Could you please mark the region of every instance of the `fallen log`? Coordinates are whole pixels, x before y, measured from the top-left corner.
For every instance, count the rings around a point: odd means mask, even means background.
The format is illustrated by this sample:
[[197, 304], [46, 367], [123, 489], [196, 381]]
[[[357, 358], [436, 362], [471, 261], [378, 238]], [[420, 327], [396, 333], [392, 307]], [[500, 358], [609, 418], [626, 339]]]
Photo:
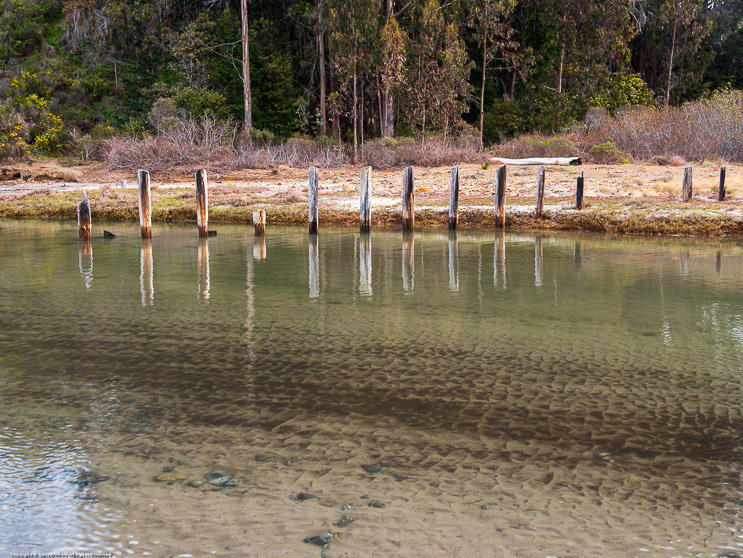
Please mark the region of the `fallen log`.
[[490, 159], [491, 161], [509, 165], [581, 165], [582, 161], [580, 157], [556, 158], [535, 158], [513, 159], [495, 157]]

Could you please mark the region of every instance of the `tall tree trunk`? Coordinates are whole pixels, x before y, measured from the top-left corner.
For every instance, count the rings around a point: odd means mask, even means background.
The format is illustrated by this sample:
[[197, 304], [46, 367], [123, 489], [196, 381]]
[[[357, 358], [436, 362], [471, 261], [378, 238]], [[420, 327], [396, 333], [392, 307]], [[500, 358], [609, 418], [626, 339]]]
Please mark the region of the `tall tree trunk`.
[[[383, 96], [382, 133], [383, 137], [394, 137], [394, 119], [393, 96], [389, 85], [384, 85]], [[386, 0], [387, 8], [387, 16], [388, 22], [394, 15], [394, 0]]]
[[382, 104], [382, 98], [380, 82], [379, 76], [379, 72], [377, 72], [376, 77], [376, 87], [378, 108], [379, 122], [379, 132], [381, 137], [385, 137], [384, 134], [384, 112]]
[[358, 108], [357, 79], [357, 71], [356, 60], [354, 56], [353, 71], [353, 142], [353, 149], [354, 153], [353, 160], [356, 163], [358, 155]]
[[327, 134], [326, 92], [325, 59], [325, 55], [324, 34], [322, 18], [322, 0], [318, 1], [318, 27], [320, 30], [317, 37], [318, 43], [318, 49], [320, 81], [320, 106], [322, 122], [321, 123], [321, 130], [323, 135]]
[[486, 80], [487, 51], [487, 33], [485, 33], [483, 40], [483, 53], [482, 76], [480, 104], [480, 149], [483, 150], [484, 148], [483, 134], [484, 128], [484, 100]]
[[558, 78], [557, 91], [558, 95], [562, 95], [562, 89], [563, 73], [565, 53], [565, 48], [564, 43], [561, 47], [559, 64], [558, 71]]
[[672, 78], [673, 62], [675, 50], [676, 35], [678, 18], [677, 13], [674, 18], [674, 23], [672, 39], [672, 43], [670, 55], [669, 67], [666, 94], [666, 106], [670, 106], [670, 102], [671, 84]]
[[242, 37], [242, 65], [244, 88], [244, 126], [246, 131], [252, 128], [252, 106], [249, 61], [249, 46], [248, 23], [247, 0], [241, 0]]
[[360, 141], [362, 148], [364, 143], [364, 82], [364, 78], [362, 74], [361, 79], [361, 84], [360, 107], [360, 117], [359, 121], [360, 127]]

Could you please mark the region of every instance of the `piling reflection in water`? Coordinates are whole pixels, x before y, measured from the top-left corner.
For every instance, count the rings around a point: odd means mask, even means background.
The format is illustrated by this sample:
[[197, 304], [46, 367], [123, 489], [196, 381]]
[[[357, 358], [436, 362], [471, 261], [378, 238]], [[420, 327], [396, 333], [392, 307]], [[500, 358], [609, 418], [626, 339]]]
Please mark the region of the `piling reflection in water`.
[[458, 241], [456, 232], [450, 232], [448, 243], [448, 260], [449, 282], [449, 290], [452, 292], [459, 292], [459, 274], [458, 251]]
[[208, 238], [200, 238], [198, 249], [198, 297], [208, 301], [210, 297], [210, 272], [209, 259]]
[[152, 305], [154, 301], [153, 261], [152, 250], [152, 244], [150, 239], [142, 239], [140, 258], [140, 278], [141, 298], [142, 306]]
[[90, 289], [92, 285], [93, 275], [93, 258], [92, 245], [90, 240], [84, 240], [80, 242], [79, 251], [79, 271], [84, 277], [86, 289]]
[[412, 232], [403, 232], [402, 253], [402, 283], [404, 292], [410, 294], [414, 293], [415, 283], [415, 263], [414, 236]]
[[582, 263], [581, 251], [581, 247], [579, 242], [575, 242], [573, 248], [573, 258], [575, 266], [575, 271], [580, 271]]
[[543, 240], [541, 235], [537, 234], [535, 238], [535, 286], [539, 287], [543, 286]]
[[506, 279], [506, 254], [505, 233], [497, 233], [494, 245], [494, 269], [493, 271], [494, 287], [502, 286], [505, 290], [507, 286]]
[[266, 249], [266, 241], [265, 236], [256, 236], [254, 241], [253, 248], [253, 259], [260, 260], [266, 259], [267, 250]]
[[359, 294], [362, 296], [372, 296], [373, 292], [372, 285], [372, 247], [370, 234], [362, 233], [359, 240]]
[[317, 236], [313, 235], [310, 239], [308, 247], [309, 263], [308, 261], [309, 275], [309, 298], [317, 298], [320, 294], [320, 278], [319, 255], [319, 248]]

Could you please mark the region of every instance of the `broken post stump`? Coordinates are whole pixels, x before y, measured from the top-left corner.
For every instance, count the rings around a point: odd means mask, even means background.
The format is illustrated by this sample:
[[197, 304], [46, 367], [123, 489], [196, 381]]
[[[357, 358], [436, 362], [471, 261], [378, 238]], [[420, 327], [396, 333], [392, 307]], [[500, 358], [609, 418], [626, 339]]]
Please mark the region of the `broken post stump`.
[[403, 183], [403, 197], [402, 201], [403, 223], [403, 230], [410, 231], [413, 229], [414, 223], [414, 175], [413, 166], [404, 168]]
[[197, 220], [199, 235], [201, 237], [208, 237], [208, 203], [207, 180], [206, 169], [202, 169], [195, 172], [196, 195], [197, 213]]
[[542, 218], [543, 210], [544, 186], [545, 180], [545, 175], [544, 166], [539, 166], [537, 174], [537, 182], [536, 205], [536, 212], [535, 217], [538, 219]]
[[265, 210], [261, 209], [259, 210], [253, 211], [253, 220], [255, 235], [260, 236], [265, 235], [266, 215]]
[[317, 170], [315, 167], [309, 167], [309, 234], [316, 234], [318, 229], [318, 190], [319, 188]]
[[683, 183], [682, 190], [682, 197], [683, 201], [689, 201], [692, 197], [692, 167], [690, 166], [685, 168], [684, 173]]
[[584, 176], [582, 172], [580, 177], [577, 177], [577, 181], [575, 199], [575, 209], [579, 210], [583, 208], [584, 183]]
[[360, 172], [360, 232], [369, 232], [371, 223], [371, 209], [372, 181], [372, 166], [363, 167]]
[[150, 183], [150, 174], [148, 171], [139, 169], [138, 172], [138, 200], [141, 235], [143, 239], [151, 239], [151, 219], [152, 221], [151, 210]]
[[496, 226], [505, 227], [505, 214], [506, 192], [507, 167], [504, 165], [496, 170], [496, 192], [495, 196], [496, 208]]
[[720, 172], [719, 186], [718, 195], [718, 201], [724, 201], [726, 194], [725, 182], [726, 176], [726, 167], [721, 167]]
[[104, 238], [107, 238], [112, 239], [116, 237], [116, 234], [106, 230], [103, 231]]
[[449, 230], [456, 230], [458, 225], [458, 205], [460, 182], [460, 168], [458, 165], [451, 168], [451, 176], [449, 198]]
[[91, 213], [89, 200], [85, 191], [83, 191], [83, 200], [78, 204], [77, 211], [77, 216], [79, 232], [79, 238], [82, 240], [90, 240], [91, 236]]

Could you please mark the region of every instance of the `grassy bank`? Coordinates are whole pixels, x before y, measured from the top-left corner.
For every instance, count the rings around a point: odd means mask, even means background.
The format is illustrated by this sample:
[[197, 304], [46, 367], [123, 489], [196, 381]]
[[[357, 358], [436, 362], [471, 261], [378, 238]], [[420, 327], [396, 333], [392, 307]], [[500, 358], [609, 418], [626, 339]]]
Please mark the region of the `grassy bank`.
[[[737, 204], [707, 202], [696, 200], [690, 203], [651, 201], [587, 200], [586, 208], [581, 211], [573, 210], [570, 199], [553, 200], [546, 206], [544, 216], [536, 220], [530, 200], [511, 199], [507, 208], [507, 227], [515, 229], [545, 229], [657, 235], [731, 235], [743, 233], [743, 214]], [[307, 223], [307, 204], [296, 194], [288, 194], [281, 199], [267, 197], [244, 188], [215, 186], [209, 191], [210, 223], [252, 223], [252, 209], [259, 207], [266, 209], [268, 225], [299, 225]], [[7, 219], [75, 220], [77, 203], [81, 200], [79, 191], [61, 191], [46, 188], [32, 191], [0, 195], [0, 218]], [[105, 187], [99, 190], [89, 190], [93, 221], [138, 221], [136, 190]], [[196, 218], [193, 189], [189, 188], [154, 188], [152, 194], [153, 222], [195, 222]], [[465, 228], [489, 228], [495, 226], [494, 210], [489, 199], [467, 201], [460, 206], [460, 227]], [[447, 204], [440, 201], [416, 204], [416, 228], [446, 228], [448, 223]], [[358, 225], [358, 211], [347, 207], [343, 200], [331, 200], [321, 206], [320, 223], [353, 226]], [[400, 226], [402, 217], [399, 205], [375, 208], [372, 219], [373, 226], [391, 228]]]

